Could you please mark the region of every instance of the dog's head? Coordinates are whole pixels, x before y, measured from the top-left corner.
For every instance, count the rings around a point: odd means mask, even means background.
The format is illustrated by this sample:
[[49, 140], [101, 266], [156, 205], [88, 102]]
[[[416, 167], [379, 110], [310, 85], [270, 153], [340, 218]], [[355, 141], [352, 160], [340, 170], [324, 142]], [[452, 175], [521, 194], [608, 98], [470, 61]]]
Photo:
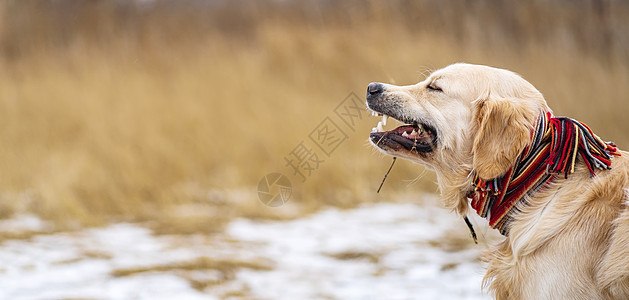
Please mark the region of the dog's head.
[[424, 80], [414, 85], [401, 86], [379, 83], [368, 84], [367, 95], [367, 107], [377, 115], [382, 115], [384, 120], [389, 117], [405, 124], [386, 132], [381, 124], [374, 128], [370, 136], [371, 143], [384, 153], [420, 163], [438, 171], [446, 169], [474, 168], [479, 176], [484, 179], [492, 179], [501, 175], [511, 167], [524, 148], [529, 144], [537, 117], [543, 111], [549, 110], [543, 97], [532, 85], [513, 72], [485, 66], [465, 64], [455, 64], [434, 72]]

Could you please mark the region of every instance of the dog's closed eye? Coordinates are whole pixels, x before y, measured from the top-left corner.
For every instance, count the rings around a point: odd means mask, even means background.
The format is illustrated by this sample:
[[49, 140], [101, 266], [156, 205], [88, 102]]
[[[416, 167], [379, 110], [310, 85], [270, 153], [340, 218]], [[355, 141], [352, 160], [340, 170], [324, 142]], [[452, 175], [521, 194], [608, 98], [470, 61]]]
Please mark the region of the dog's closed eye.
[[427, 89], [428, 89], [432, 91], [437, 91], [441, 92], [443, 91], [440, 87], [435, 84], [435, 82], [432, 82], [427, 85]]

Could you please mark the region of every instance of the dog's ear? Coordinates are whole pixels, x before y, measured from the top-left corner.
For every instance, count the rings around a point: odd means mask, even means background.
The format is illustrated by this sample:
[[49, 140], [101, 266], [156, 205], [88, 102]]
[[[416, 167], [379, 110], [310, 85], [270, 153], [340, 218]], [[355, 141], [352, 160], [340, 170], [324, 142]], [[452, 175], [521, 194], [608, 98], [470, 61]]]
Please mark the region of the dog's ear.
[[487, 98], [474, 101], [474, 118], [473, 131], [475, 135], [473, 145], [473, 167], [479, 177], [484, 180], [489, 180], [503, 175], [514, 165], [520, 154], [530, 142], [535, 120], [538, 113], [530, 102], [519, 99], [511, 99], [489, 96]]

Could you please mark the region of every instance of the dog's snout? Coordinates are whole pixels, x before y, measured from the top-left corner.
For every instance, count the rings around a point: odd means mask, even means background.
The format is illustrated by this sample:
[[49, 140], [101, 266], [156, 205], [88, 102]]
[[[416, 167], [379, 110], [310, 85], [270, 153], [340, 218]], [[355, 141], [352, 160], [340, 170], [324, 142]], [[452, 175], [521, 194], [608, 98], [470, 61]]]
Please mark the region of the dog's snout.
[[369, 84], [367, 88], [367, 96], [376, 96], [383, 93], [384, 89], [384, 85], [380, 83], [373, 82]]

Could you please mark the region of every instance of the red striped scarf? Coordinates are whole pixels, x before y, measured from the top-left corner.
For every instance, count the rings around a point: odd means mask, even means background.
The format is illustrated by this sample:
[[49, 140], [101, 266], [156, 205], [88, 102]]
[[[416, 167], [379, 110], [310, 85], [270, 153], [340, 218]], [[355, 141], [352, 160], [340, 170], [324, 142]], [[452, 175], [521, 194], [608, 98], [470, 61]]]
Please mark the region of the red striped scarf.
[[515, 165], [502, 176], [491, 180], [483, 180], [477, 176], [476, 172], [472, 172], [475, 189], [466, 196], [471, 200], [471, 206], [480, 216], [488, 219], [489, 225], [498, 230], [504, 235], [508, 235], [509, 225], [515, 214], [519, 211], [516, 205], [519, 201], [524, 201], [525, 195], [531, 195], [538, 191], [562, 173], [565, 178], [574, 171], [575, 165], [579, 156], [588, 168], [592, 177], [596, 175], [594, 169], [611, 169], [612, 155], [620, 155], [614, 143], [602, 141], [586, 124], [567, 117], [553, 117], [549, 111], [540, 116], [536, 129], [532, 134], [532, 142], [520, 155]]

